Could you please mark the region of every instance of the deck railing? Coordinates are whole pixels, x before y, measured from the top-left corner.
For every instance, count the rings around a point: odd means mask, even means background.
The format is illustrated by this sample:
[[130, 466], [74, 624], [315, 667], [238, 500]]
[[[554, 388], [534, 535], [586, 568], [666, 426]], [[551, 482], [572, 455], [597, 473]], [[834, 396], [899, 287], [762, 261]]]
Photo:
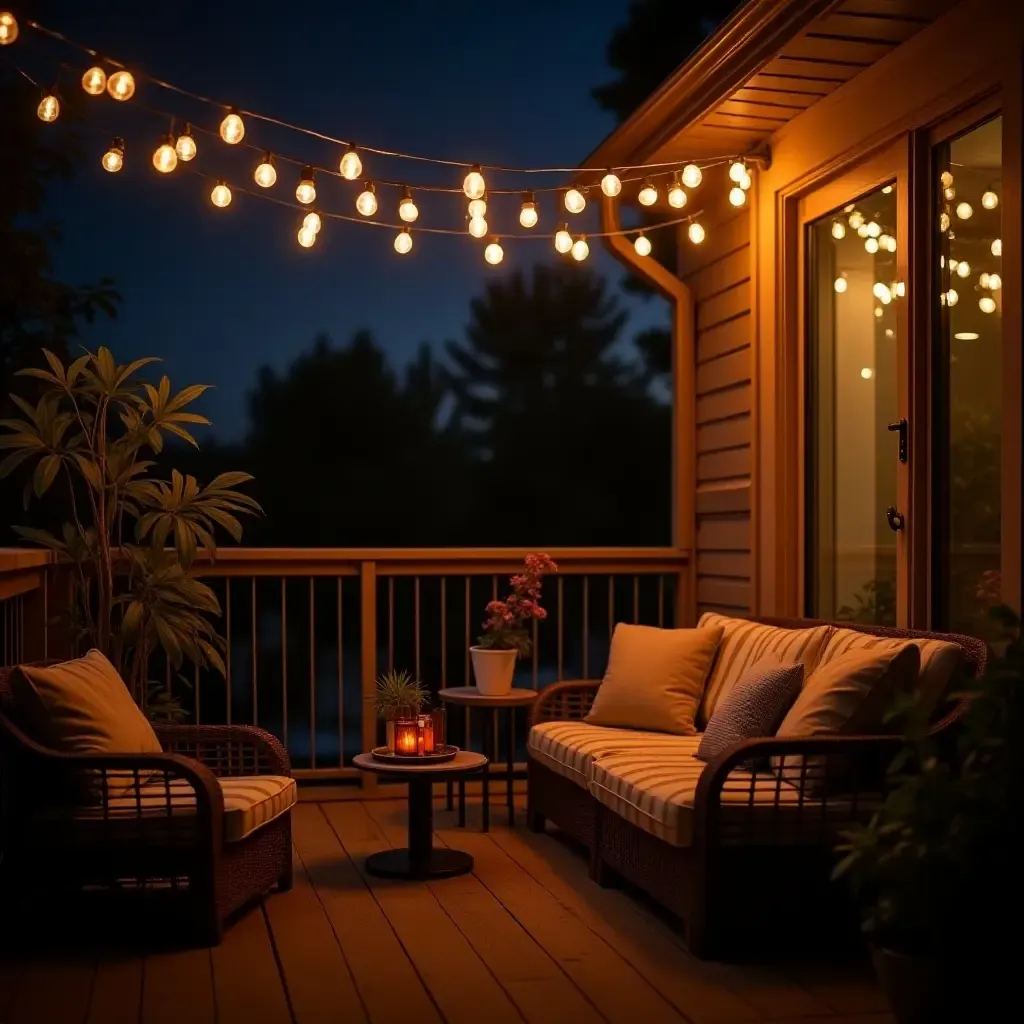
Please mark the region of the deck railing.
[[[506, 592], [509, 576], [520, 568], [527, 549], [221, 549], [215, 561], [203, 559], [198, 570], [218, 594], [223, 614], [218, 628], [227, 641], [226, 679], [211, 671], [176, 673], [163, 661], [153, 673], [177, 696], [190, 721], [258, 724], [282, 737], [300, 774], [328, 778], [355, 774], [349, 764], [353, 755], [378, 741], [378, 724], [367, 708], [379, 671], [405, 668], [432, 689], [472, 684], [469, 648], [475, 641], [487, 601]], [[689, 557], [676, 549], [580, 548], [549, 551], [561, 570], [544, 582], [548, 618], [535, 626], [533, 654], [517, 668], [517, 685], [540, 688], [560, 679], [602, 673], [612, 630], [618, 621], [670, 626], [686, 619]], [[4, 618], [4, 663], [59, 653], [55, 627], [45, 612], [59, 567], [45, 567], [42, 553], [0, 551], [0, 596]], [[18, 578], [21, 589], [7, 597], [4, 584]], [[451, 722], [457, 740], [465, 724]]]

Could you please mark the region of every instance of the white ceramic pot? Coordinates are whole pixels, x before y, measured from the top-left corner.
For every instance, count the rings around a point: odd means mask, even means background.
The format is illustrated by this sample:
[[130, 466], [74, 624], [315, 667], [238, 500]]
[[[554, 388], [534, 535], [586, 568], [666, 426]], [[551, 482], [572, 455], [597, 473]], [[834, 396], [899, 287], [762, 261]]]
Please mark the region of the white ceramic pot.
[[481, 694], [487, 696], [505, 696], [511, 691], [517, 657], [515, 650], [493, 650], [474, 646], [470, 648], [476, 686]]

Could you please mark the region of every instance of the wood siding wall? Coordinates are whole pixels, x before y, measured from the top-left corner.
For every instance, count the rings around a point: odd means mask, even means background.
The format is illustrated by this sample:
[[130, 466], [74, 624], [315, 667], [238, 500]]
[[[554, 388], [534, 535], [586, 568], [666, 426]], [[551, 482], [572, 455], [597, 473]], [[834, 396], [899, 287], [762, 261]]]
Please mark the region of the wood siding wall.
[[698, 248], [682, 237], [680, 275], [693, 292], [696, 324], [696, 494], [695, 498], [696, 614], [711, 610], [732, 614], [752, 611], [751, 500], [752, 442], [752, 344], [750, 215], [745, 210], [727, 220], [707, 222], [708, 239]]

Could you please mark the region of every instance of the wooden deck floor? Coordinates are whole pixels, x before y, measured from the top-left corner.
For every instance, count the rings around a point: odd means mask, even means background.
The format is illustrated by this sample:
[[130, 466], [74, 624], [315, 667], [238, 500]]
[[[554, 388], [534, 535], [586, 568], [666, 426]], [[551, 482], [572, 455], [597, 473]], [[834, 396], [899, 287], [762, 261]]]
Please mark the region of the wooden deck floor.
[[688, 955], [669, 926], [626, 893], [600, 889], [587, 879], [585, 859], [553, 836], [536, 836], [504, 825], [504, 813], [495, 807], [490, 835], [481, 834], [471, 807], [469, 830], [456, 829], [453, 814], [438, 810], [435, 821], [437, 841], [468, 851], [476, 858], [474, 874], [434, 883], [388, 883], [365, 875], [362, 862], [368, 853], [404, 844], [404, 803], [386, 801], [302, 803], [295, 810], [296, 885], [291, 892], [273, 896], [238, 920], [218, 948], [117, 956], [87, 951], [37, 959], [26, 953], [0, 962], [0, 1020], [5, 1024], [346, 1024], [556, 1022], [734, 1024], [764, 1020], [861, 1024], [887, 1024], [891, 1019], [865, 965], [807, 963], [740, 966], [699, 962]]

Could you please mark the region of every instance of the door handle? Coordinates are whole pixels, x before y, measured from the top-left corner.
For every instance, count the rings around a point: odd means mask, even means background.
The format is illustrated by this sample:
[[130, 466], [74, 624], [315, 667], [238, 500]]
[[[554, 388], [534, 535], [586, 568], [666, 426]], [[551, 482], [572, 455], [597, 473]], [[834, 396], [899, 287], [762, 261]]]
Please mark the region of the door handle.
[[898, 454], [900, 463], [906, 463], [908, 460], [908, 420], [904, 417], [901, 418], [895, 422], [888, 424], [887, 429], [891, 432], [898, 432], [899, 437], [898, 446]]
[[890, 505], [886, 511], [886, 517], [890, 528], [895, 532], [899, 532], [904, 528], [905, 520], [904, 515], [897, 510], [896, 506]]

